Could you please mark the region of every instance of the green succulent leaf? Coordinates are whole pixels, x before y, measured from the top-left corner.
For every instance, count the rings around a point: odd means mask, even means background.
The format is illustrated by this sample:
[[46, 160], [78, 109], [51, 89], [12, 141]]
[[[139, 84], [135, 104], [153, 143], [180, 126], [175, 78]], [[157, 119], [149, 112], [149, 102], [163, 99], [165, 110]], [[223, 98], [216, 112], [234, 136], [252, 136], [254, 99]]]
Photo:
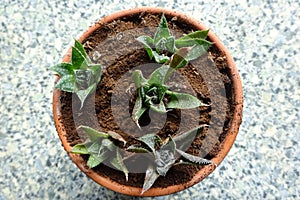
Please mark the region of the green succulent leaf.
[[141, 71], [139, 70], [135, 70], [134, 72], [133, 70], [132, 77], [132, 78], [135, 84], [136, 89], [139, 89], [140, 88], [145, 84], [146, 80], [143, 76]]
[[128, 147], [127, 150], [130, 151], [137, 153], [149, 153], [149, 150], [146, 149], [137, 145], [132, 145]]
[[158, 144], [160, 144], [162, 142], [160, 137], [154, 134], [147, 134], [143, 136], [138, 138], [138, 140], [142, 142], [149, 148], [151, 148], [149, 149], [153, 152], [157, 151], [155, 149], [155, 145]]
[[176, 144], [172, 137], [170, 135], [163, 143], [163, 144], [160, 149], [163, 150], [170, 150], [172, 154], [175, 154]]
[[204, 129], [204, 127], [208, 127], [208, 125], [201, 125], [199, 126], [181, 134], [177, 135], [173, 137], [173, 141], [175, 142], [176, 146], [177, 149], [182, 150], [186, 150], [198, 134], [199, 135]]
[[163, 85], [157, 85], [159, 86], [152, 85], [145, 93], [146, 100], [145, 98], [145, 104], [151, 108], [151, 106], [152, 106], [156, 107], [152, 109], [155, 109], [153, 110], [158, 109], [158, 111], [162, 111], [161, 109], [165, 110], [164, 107], [163, 98], [168, 88], [167, 86]]
[[88, 64], [85, 58], [77, 48], [73, 46], [72, 48], [71, 61], [74, 69], [86, 69], [88, 65]]
[[141, 36], [137, 38], [138, 41], [144, 44], [145, 48], [150, 59], [154, 58], [153, 57], [153, 51], [151, 47], [151, 46], [155, 45], [153, 43], [153, 39], [151, 37], [147, 36]]
[[159, 104], [154, 104], [150, 105], [150, 109], [160, 113], [166, 113], [167, 111], [163, 102], [162, 100]]
[[[164, 97], [166, 92], [167, 92], [168, 88], [168, 86], [164, 85], [160, 85], [157, 90], [159, 101], [161, 103], [162, 103], [163, 97]], [[162, 105], [164, 105], [163, 103]]]
[[196, 59], [206, 52], [213, 43], [210, 42], [205, 39], [207, 36], [209, 30], [206, 30], [202, 31], [197, 31], [189, 34], [180, 38], [175, 41], [176, 47], [179, 48], [191, 47], [187, 56], [184, 56], [184, 58], [188, 60], [188, 61]]
[[76, 69], [78, 70], [74, 70], [76, 86], [80, 89], [86, 89], [90, 84], [92, 81], [93, 75], [91, 70], [85, 69], [86, 70], [80, 69]]
[[141, 95], [139, 94], [137, 97], [133, 110], [132, 114], [132, 118], [135, 123], [139, 126], [138, 121], [139, 119], [147, 109], [147, 108], [143, 106], [142, 99]]
[[169, 63], [170, 67], [171, 68], [176, 70], [184, 67], [188, 64], [188, 60], [186, 59], [188, 55], [191, 48], [187, 47], [179, 49], [171, 58], [170, 65]]
[[102, 73], [102, 68], [100, 64], [89, 64], [88, 68], [91, 70], [94, 77], [94, 82], [89, 83], [91, 84], [94, 83], [98, 84], [100, 82]]
[[69, 92], [76, 92], [77, 90], [75, 82], [75, 79], [73, 75], [64, 75], [66, 76], [62, 76], [57, 83], [56, 82], [55, 88], [57, 88], [64, 91]]
[[102, 146], [105, 148], [110, 151], [115, 151], [117, 146], [110, 140], [112, 139], [104, 138], [101, 143], [101, 147]]
[[194, 38], [187, 38], [189, 39], [180, 40], [176, 40], [176, 42], [175, 43], [177, 48], [188, 47], [190, 47], [196, 45], [202, 46], [206, 46], [210, 47], [213, 43], [208, 41], [204, 39]]
[[170, 97], [170, 102], [168, 103], [167, 108], [172, 108], [185, 109], [189, 109], [198, 107], [207, 104], [204, 104], [197, 98], [189, 94], [184, 93], [180, 93], [171, 91], [167, 91], [167, 94], [169, 94], [171, 98]]
[[187, 57], [187, 61], [188, 60], [190, 61], [198, 58], [202, 55], [207, 52], [207, 51], [211, 45], [212, 44], [204, 45], [200, 45], [196, 44], [193, 46], [192, 47]]
[[122, 155], [121, 154], [119, 150], [116, 151], [116, 156], [111, 160], [111, 164], [117, 169], [121, 171], [125, 174], [126, 180], [127, 182], [128, 180], [128, 174], [129, 174], [128, 170], [123, 161]]
[[174, 36], [170, 36], [167, 38], [162, 38], [155, 44], [156, 52], [160, 53], [164, 51], [168, 51], [172, 53], [175, 51], [175, 38]]
[[100, 155], [96, 154], [90, 154], [89, 158], [87, 162], [87, 165], [91, 168], [93, 168], [97, 166], [109, 157], [108, 156], [105, 152], [101, 153]]
[[195, 166], [199, 165], [190, 161], [187, 161], [179, 160], [179, 162], [177, 162], [172, 166], [183, 165], [197, 165]]
[[102, 149], [100, 143], [96, 142], [92, 143], [88, 148], [88, 152], [91, 154], [94, 154], [99, 155]]
[[108, 131], [107, 134], [112, 138], [121, 142], [123, 142], [124, 145], [126, 145], [126, 140], [119, 134], [113, 131]]
[[92, 91], [94, 91], [96, 87], [96, 84], [94, 84], [90, 85], [87, 89], [83, 90], [78, 90], [76, 93], [81, 102], [81, 108], [83, 107], [85, 99], [86, 99], [88, 95], [92, 93]]
[[214, 164], [215, 163], [210, 160], [208, 160], [204, 158], [202, 158], [198, 156], [196, 156], [186, 153], [185, 152], [178, 149], [175, 150], [182, 156], [188, 160], [194, 163], [202, 165]]
[[85, 50], [83, 46], [79, 41], [75, 39], [75, 43], [74, 46], [82, 56], [83, 57], [86, 59], [88, 65], [89, 64], [91, 63], [90, 59], [87, 55]]
[[83, 129], [85, 131], [89, 138], [92, 142], [96, 142], [100, 140], [98, 139], [104, 138], [102, 139], [106, 138], [109, 138], [109, 135], [105, 133], [101, 132], [98, 131], [90, 127], [86, 126], [81, 126], [77, 129]]
[[153, 71], [149, 78], [147, 82], [150, 85], [154, 85], [159, 86], [163, 85], [165, 81], [165, 77], [167, 72], [169, 68], [168, 66], [164, 65], [162, 65], [162, 66]]
[[172, 53], [174, 53], [175, 49], [175, 37], [173, 36], [171, 36], [166, 39], [165, 47], [166, 45], [166, 50]]
[[209, 30], [198, 30], [200, 31], [196, 31], [188, 34], [176, 40], [176, 45], [179, 42], [192, 39], [206, 39], [206, 38], [208, 34]]
[[155, 51], [153, 51], [153, 55], [156, 62], [162, 64], [166, 62], [170, 59], [169, 57], [163, 54], [161, 55], [159, 54]]
[[156, 169], [159, 175], [163, 176], [167, 175], [166, 174], [173, 165], [174, 164], [176, 160], [173, 153], [169, 150], [160, 150], [156, 152], [156, 159], [155, 161], [156, 165]]
[[149, 165], [146, 171], [146, 173], [144, 182], [143, 187], [142, 194], [151, 188], [152, 186], [155, 182], [159, 176], [159, 175], [156, 171], [155, 167], [151, 165]]
[[50, 70], [55, 71], [58, 75], [62, 77], [62, 76], [69, 75], [74, 75], [73, 68], [72, 64], [68, 63], [63, 63], [65, 62], [58, 64], [49, 68]]
[[77, 144], [74, 146], [72, 148], [70, 152], [72, 153], [79, 154], [89, 154], [88, 147], [87, 149], [87, 144], [83, 144], [85, 143], [81, 144]]
[[170, 33], [168, 26], [168, 24], [166, 18], [164, 14], [163, 13], [159, 24], [155, 34], [154, 37], [154, 42], [155, 46], [162, 38], [169, 38], [171, 36]]
[[101, 66], [97, 64], [92, 64], [86, 69], [80, 69], [74, 70], [75, 76], [75, 80], [78, 90], [76, 93], [79, 98], [81, 101], [81, 107], [82, 107], [84, 102], [88, 95], [95, 91], [96, 88], [98, 83], [101, 79]]
[[174, 141], [173, 141], [171, 137], [169, 137], [165, 142], [160, 148], [160, 149], [155, 152], [155, 157], [156, 169], [159, 175], [163, 176], [167, 175], [166, 174], [176, 161], [175, 157], [175, 153], [176, 145]]

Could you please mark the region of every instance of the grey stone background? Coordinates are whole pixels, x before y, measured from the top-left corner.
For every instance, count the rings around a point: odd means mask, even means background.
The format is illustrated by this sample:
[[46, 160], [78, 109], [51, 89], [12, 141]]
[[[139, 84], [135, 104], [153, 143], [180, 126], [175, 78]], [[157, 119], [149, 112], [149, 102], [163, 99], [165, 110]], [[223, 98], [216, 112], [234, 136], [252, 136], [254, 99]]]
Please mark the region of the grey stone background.
[[300, 87], [300, 3], [295, 0], [272, 0], [264, 1], [256, 0], [208, 1], [188, 0], [184, 1], [150, 0], [146, 1], [116, 0], [107, 1], [97, 0], [57, 1], [43, 0], [15, 1], [1, 0], [0, 7], [0, 136], [0, 200], [25, 199], [138, 199], [115, 193], [96, 184], [76, 168], [62, 148], [53, 123], [51, 106], [54, 77], [46, 68], [59, 62], [72, 42], [72, 37], [78, 37], [85, 29], [99, 18], [116, 11], [145, 5], [172, 8], [186, 13], [201, 21], [218, 35], [231, 52], [239, 69], [244, 88], [245, 99], [243, 123], [236, 141], [229, 154], [221, 165], [207, 178], [202, 182], [184, 191], [156, 199], [300, 199], [300, 169], [299, 125]]

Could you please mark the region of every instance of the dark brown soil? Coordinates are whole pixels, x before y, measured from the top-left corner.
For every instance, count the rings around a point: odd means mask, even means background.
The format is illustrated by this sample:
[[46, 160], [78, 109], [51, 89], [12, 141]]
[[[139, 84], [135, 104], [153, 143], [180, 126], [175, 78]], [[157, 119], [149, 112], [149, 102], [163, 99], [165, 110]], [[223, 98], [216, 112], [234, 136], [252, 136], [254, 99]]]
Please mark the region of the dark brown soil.
[[[155, 133], [163, 138], [172, 135], [180, 134], [201, 124], [207, 124], [211, 126], [206, 129], [194, 139], [187, 152], [210, 159], [218, 153], [219, 147], [227, 133], [228, 126], [232, 117], [233, 104], [231, 82], [228, 71], [226, 57], [214, 45], [210, 48], [208, 53], [196, 60], [191, 62], [188, 66], [176, 72], [167, 84], [171, 90], [193, 94], [210, 106], [186, 110], [173, 110], [164, 115], [151, 112], [140, 121], [141, 129], [137, 127], [130, 117], [133, 106], [135, 90], [132, 86], [131, 74], [134, 69], [141, 69], [146, 78], [158, 65], [151, 61], [143, 47], [135, 38], [141, 35], [153, 35], [160, 20], [160, 16], [143, 13], [138, 16], [134, 16], [118, 20], [104, 25], [83, 43], [93, 61], [102, 65], [104, 69], [101, 83], [97, 87], [96, 93], [87, 99], [83, 109], [79, 110], [80, 102], [76, 96], [62, 91], [61, 102], [62, 121], [68, 134], [66, 136], [71, 146], [83, 142], [86, 138], [85, 133], [75, 130], [80, 125], [86, 125], [105, 132], [114, 131], [122, 135], [127, 141], [126, 147], [119, 146], [124, 149], [132, 144], [138, 143], [135, 138], [148, 133]], [[202, 166], [182, 165], [177, 165], [170, 170], [165, 177], [159, 177], [153, 187], [164, 187], [189, 181]], [[103, 164], [93, 169], [98, 173], [122, 184], [142, 187], [145, 173], [130, 173], [128, 183], [122, 173]], [[166, 16], [169, 22], [169, 27], [173, 34], [177, 37], [194, 30], [194, 28], [184, 24], [179, 19]], [[143, 172], [148, 161], [143, 158], [137, 158], [127, 162], [130, 172]]]

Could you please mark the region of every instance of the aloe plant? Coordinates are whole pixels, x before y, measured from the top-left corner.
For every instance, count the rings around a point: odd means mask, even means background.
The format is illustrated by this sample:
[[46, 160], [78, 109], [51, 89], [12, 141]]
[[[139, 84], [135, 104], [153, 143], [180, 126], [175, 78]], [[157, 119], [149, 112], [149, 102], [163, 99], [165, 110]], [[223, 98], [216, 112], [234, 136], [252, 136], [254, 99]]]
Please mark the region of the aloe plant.
[[177, 53], [179, 56], [182, 48], [183, 48], [189, 52], [183, 56], [186, 64], [190, 61], [196, 59], [208, 50], [212, 43], [206, 40], [209, 30], [201, 30], [190, 33], [177, 39], [172, 35], [168, 27], [168, 23], [164, 14], [163, 13], [159, 24], [153, 38], [149, 36], [141, 36], [137, 38], [138, 41], [144, 44], [146, 50], [150, 59], [153, 59], [158, 63], [162, 64], [168, 62], [171, 58], [166, 54], [172, 54]]
[[89, 156], [87, 163], [88, 167], [93, 168], [105, 161], [108, 162], [117, 169], [121, 171], [125, 174], [126, 180], [128, 180], [128, 171], [123, 161], [123, 157], [121, 153], [120, 148], [115, 145], [116, 141], [126, 144], [126, 142], [122, 136], [117, 133], [110, 131], [108, 133], [100, 132], [96, 130], [86, 126], [80, 126], [79, 129], [83, 129], [86, 133], [89, 139], [89, 141], [75, 145], [71, 150], [71, 153], [78, 154], [85, 154]]
[[197, 107], [202, 106], [208, 106], [200, 101], [199, 99], [189, 94], [185, 93], [181, 93], [169, 90], [167, 85], [165, 83], [174, 69], [167, 65], [163, 65], [152, 72], [152, 73], [148, 79], [145, 78], [140, 70], [135, 70], [132, 75], [133, 80], [136, 88], [137, 93], [137, 97], [135, 103], [132, 113], [132, 118], [135, 123], [139, 126], [138, 121], [143, 114], [149, 109], [153, 110], [160, 113], [166, 113], [168, 109], [176, 109], [174, 108], [183, 109], [188, 109]]
[[55, 87], [63, 91], [69, 92], [76, 93], [79, 98], [81, 102], [81, 109], [84, 103], [84, 102], [88, 95], [94, 92], [97, 86], [101, 79], [102, 70], [101, 65], [93, 63], [87, 54], [83, 46], [79, 41], [75, 40], [75, 44], [72, 48], [71, 58], [71, 62], [69, 63], [64, 62], [51, 67], [49, 68], [56, 72], [60, 77], [59, 81], [56, 83]]
[[[174, 136], [173, 138], [169, 136], [165, 141], [162, 141], [160, 137], [154, 134], [148, 134], [143, 136], [137, 139], [144, 145], [131, 145], [126, 149], [137, 153], [150, 153], [152, 156], [152, 161], [147, 168], [143, 186], [142, 194], [149, 189], [150, 189], [155, 182], [159, 176], [165, 176], [171, 167], [180, 164], [184, 164], [203, 165], [216, 164], [212, 161], [198, 156], [192, 155], [185, 152], [187, 148], [196, 136], [204, 130], [202, 129], [208, 125], [202, 125], [182, 134]], [[177, 159], [181, 157], [185, 160], [179, 159]]]

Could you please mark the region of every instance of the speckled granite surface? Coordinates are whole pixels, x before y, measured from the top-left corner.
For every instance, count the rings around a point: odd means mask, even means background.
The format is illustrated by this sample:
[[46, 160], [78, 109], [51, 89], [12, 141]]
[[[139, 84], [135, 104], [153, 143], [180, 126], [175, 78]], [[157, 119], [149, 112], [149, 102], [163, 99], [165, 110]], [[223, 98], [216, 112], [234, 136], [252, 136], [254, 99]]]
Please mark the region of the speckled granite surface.
[[300, 9], [299, 1], [294, 0], [286, 1], [273, 0], [269, 1], [252, 0], [248, 1], [207, 1], [185, 0], [166, 1], [161, 0], [137, 1], [122, 0], [102, 1], [44, 1], [40, 0], [22, 1], [13, 1], [3, 0], [0, 5], [0, 87], [0, 200], [23, 199], [140, 199], [117, 194], [98, 185], [81, 173], [70, 160], [62, 147], [55, 130], [52, 118], [51, 102], [54, 77], [46, 68], [59, 62], [74, 38], [78, 36], [97, 19], [115, 11], [145, 5], [171, 8], [188, 13], [201, 21], [218, 35], [234, 56], [243, 81], [245, 100], [243, 123], [235, 144], [224, 162], [207, 179], [191, 188], [179, 193], [158, 199], [300, 199], [300, 143], [299, 125], [300, 115]]

